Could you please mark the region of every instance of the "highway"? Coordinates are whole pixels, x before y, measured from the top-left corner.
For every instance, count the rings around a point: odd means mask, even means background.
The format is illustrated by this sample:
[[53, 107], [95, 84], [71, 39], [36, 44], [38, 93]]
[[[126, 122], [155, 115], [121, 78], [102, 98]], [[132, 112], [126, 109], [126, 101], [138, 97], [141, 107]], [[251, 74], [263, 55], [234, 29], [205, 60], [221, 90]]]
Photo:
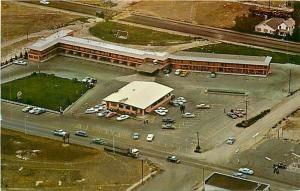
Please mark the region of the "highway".
[[[24, 123], [24, 121], [11, 118], [1, 120], [1, 128], [5, 128], [22, 132], [29, 134], [58, 140], [62, 141], [61, 137], [54, 136], [50, 130], [49, 132], [49, 128], [43, 126], [43, 124], [37, 124], [33, 122], [28, 122]], [[199, 160], [190, 157], [184, 156], [179, 156], [182, 162], [182, 165], [186, 165], [192, 167], [204, 169], [207, 171], [215, 171], [227, 174], [231, 174], [237, 171], [236, 170], [219, 166], [209, 164]], [[276, 190], [286, 190], [297, 189], [297, 187], [289, 184], [285, 182], [274, 181], [266, 177], [251, 176], [251, 179], [269, 184]], [[142, 157], [148, 157], [155, 158], [161, 160], [165, 160], [170, 153], [164, 152], [142, 147], [139, 147], [140, 152]], [[90, 140], [96, 137], [91, 137], [87, 138], [81, 137], [71, 136], [70, 141], [71, 144], [77, 144], [95, 148], [98, 149], [102, 149], [102, 146], [90, 144]], [[129, 147], [133, 147], [124, 140], [118, 140], [118, 145], [115, 146]], [[107, 142], [111, 142], [110, 140], [106, 140]]]
[[283, 50], [298, 53], [300, 53], [300, 43], [299, 43], [272, 38], [255, 35], [249, 34], [223, 29], [205, 26], [203, 25], [196, 25], [182, 22], [173, 20], [160, 18], [138, 14], [133, 14], [126, 18], [120, 19], [123, 21], [154, 27], [175, 31], [181, 32], [189, 34], [198, 35], [212, 38], [222, 40], [253, 45], [258, 46], [270, 48]]

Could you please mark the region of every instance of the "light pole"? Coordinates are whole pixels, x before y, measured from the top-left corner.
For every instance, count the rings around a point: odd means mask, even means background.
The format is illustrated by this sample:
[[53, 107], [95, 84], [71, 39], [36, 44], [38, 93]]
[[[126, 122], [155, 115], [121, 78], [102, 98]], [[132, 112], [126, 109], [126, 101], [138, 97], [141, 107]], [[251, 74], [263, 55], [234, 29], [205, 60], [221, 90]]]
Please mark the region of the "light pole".
[[197, 132], [197, 137], [198, 143], [194, 151], [194, 152], [199, 153], [201, 153], [201, 149], [199, 141], [199, 132]]

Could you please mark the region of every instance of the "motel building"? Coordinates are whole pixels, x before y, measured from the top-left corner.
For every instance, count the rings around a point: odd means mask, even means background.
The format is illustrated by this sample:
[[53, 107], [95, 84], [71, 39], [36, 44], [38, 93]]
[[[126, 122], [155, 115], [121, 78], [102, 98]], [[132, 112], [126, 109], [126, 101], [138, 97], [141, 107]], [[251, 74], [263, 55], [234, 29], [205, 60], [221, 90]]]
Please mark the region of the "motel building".
[[266, 56], [250, 56], [236, 55], [220, 54], [206, 53], [186, 52], [182, 51], [174, 53], [149, 51], [141, 50], [106, 42], [101, 42], [72, 36], [74, 32], [71, 30], [62, 30], [46, 38], [40, 39], [35, 43], [27, 47], [29, 60], [40, 62], [47, 60], [57, 55], [62, 55], [92, 60], [101, 63], [107, 63], [121, 67], [130, 68], [145, 73], [153, 74], [162, 69], [169, 67], [176, 69], [182, 69], [194, 72], [211, 72], [228, 74], [243, 75], [260, 76], [265, 77], [271, 73], [270, 64], [272, 57]]
[[106, 102], [106, 104], [108, 109], [122, 113], [133, 115], [137, 115], [142, 116], [146, 114], [146, 113], [150, 113], [157, 108], [168, 103], [171, 99], [171, 93], [173, 90], [172, 88], [153, 82], [138, 81], [134, 81], [119, 89], [118, 91], [111, 94], [102, 100]]

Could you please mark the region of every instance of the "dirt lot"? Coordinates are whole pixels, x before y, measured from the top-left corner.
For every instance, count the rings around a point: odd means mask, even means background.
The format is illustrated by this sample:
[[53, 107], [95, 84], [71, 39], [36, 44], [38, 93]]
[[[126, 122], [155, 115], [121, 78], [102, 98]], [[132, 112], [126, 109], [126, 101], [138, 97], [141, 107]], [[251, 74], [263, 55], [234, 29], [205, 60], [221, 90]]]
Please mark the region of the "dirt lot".
[[75, 20], [80, 18], [79, 16], [75, 16], [70, 14], [62, 13], [55, 11], [46, 11], [43, 9], [35, 8], [23, 5], [10, 1], [2, 2], [1, 9], [1, 18], [2, 22], [1, 25], [2, 29], [1, 36], [1, 42], [12, 40], [12, 39], [36, 32], [47, 29], [52, 29], [55, 27], [61, 26], [69, 23]]
[[130, 7], [129, 8], [130, 10], [139, 12], [145, 14], [167, 18], [183, 21], [206, 25], [223, 28], [232, 28], [235, 24], [235, 17], [240, 16], [247, 15], [249, 6], [237, 3], [232, 2], [212, 1], [198, 1], [200, 2], [191, 1], [141, 1]]
[[[48, 188], [64, 190], [98, 190], [124, 190], [132, 184], [138, 181], [140, 177], [140, 162], [137, 160], [110, 154], [95, 149], [74, 145], [66, 146], [62, 146], [62, 142], [23, 134], [18, 132], [2, 129], [1, 132], [1, 168], [2, 172], [1, 187], [24, 189], [27, 188]], [[150, 172], [150, 167], [147, 163], [144, 167], [146, 175]], [[44, 181], [40, 185], [36, 186], [36, 181]]]

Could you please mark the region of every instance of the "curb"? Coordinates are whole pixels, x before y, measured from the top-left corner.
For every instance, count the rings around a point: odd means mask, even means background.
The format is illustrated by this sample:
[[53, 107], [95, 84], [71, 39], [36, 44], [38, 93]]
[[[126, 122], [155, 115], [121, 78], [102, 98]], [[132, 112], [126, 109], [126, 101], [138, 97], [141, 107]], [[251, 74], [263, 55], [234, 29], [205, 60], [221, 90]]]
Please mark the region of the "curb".
[[[16, 102], [12, 101], [3, 99], [1, 99], [1, 101], [7, 103], [17, 105], [27, 107], [25, 106], [30, 106], [32, 105]], [[60, 112], [54, 110], [43, 108], [47, 111], [45, 112], [48, 112], [56, 114], [60, 114]], [[38, 106], [33, 106], [36, 107]]]

